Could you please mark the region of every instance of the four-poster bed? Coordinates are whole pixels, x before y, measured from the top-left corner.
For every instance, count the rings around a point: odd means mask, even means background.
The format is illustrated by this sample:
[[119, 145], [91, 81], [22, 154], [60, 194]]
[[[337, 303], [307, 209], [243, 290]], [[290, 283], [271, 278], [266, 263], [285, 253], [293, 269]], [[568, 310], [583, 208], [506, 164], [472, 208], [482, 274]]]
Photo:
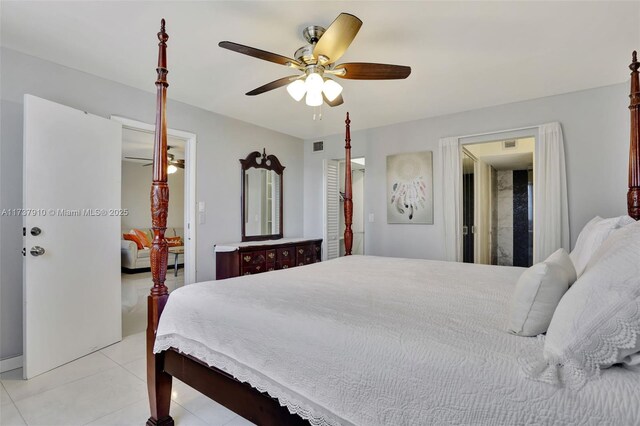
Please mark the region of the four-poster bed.
[[[504, 297], [500, 295], [520, 273], [519, 268], [486, 267], [467, 271], [467, 275], [455, 278], [455, 271], [462, 268], [457, 264], [355, 256], [294, 269], [229, 280], [220, 284], [201, 283], [189, 286], [198, 296], [195, 301], [188, 298], [185, 289], [176, 290], [167, 306], [169, 295], [165, 284], [167, 248], [164, 238], [168, 207], [166, 120], [167, 63], [166, 50], [168, 37], [163, 20], [159, 38], [156, 129], [151, 197], [154, 238], [151, 254], [151, 265], [154, 284], [148, 299], [147, 356], [147, 377], [151, 414], [146, 425], [173, 425], [169, 412], [172, 376], [177, 378], [245, 418], [261, 425], [317, 425], [374, 423], [374, 417], [350, 417], [348, 409], [375, 410], [382, 408], [378, 418], [390, 425], [418, 419], [483, 423], [495, 418], [516, 423], [521, 409], [505, 410], [488, 405], [467, 417], [444, 406], [412, 407], [413, 401], [398, 399], [408, 389], [417, 388], [420, 397], [420, 386], [433, 387], [422, 391], [437, 399], [446, 386], [458, 386], [457, 397], [464, 399], [474, 386], [474, 363], [504, 363], [501, 344], [510, 350], [535, 347], [536, 342], [496, 332], [495, 317], [474, 307], [487, 291], [504, 303]], [[383, 279], [390, 274], [411, 274], [414, 269], [423, 273], [448, 277], [447, 286], [461, 291], [451, 296], [438, 287], [442, 300], [416, 294], [416, 306], [395, 296], [403, 290], [378, 282], [381, 300], [359, 299], [356, 289], [365, 294], [368, 283], [349, 273], [350, 265], [360, 263], [364, 269], [375, 269]], [[640, 219], [640, 85], [638, 81], [638, 63], [634, 51], [631, 87], [631, 137], [628, 212], [636, 220]], [[188, 306], [189, 316], [201, 321], [225, 319], [227, 305], [243, 298], [249, 306], [237, 306], [249, 319], [233, 319], [234, 323], [206, 333], [222, 337], [210, 346], [218, 348], [207, 353], [196, 331], [182, 340], [192, 349], [177, 349], [179, 325], [172, 323]], [[454, 342], [442, 342], [435, 338], [425, 347], [416, 347], [411, 332], [422, 333], [425, 321], [439, 321], [452, 306], [465, 307], [471, 320], [465, 325], [476, 332], [468, 335], [455, 328], [444, 328], [447, 335], [454, 335]], [[466, 361], [456, 366], [462, 377], [450, 371], [445, 381], [438, 377], [419, 383], [413, 381], [421, 374], [404, 366], [429, 366], [428, 360], [441, 356], [433, 347], [456, 347], [453, 354], [459, 357], [465, 345], [485, 354], [486, 359], [476, 360], [470, 352]], [[562, 405], [578, 405], [571, 395], [552, 392], [538, 384], [522, 391], [508, 377], [509, 385], [502, 383], [495, 397], [517, 406], [523, 401], [539, 399], [542, 405], [531, 409], [545, 416], [547, 397], [561, 400]], [[361, 365], [362, 372], [336, 365], [343, 349], [347, 365], [354, 364], [369, 345], [383, 350], [381, 365]], [[352, 233], [351, 167], [345, 168], [345, 248], [347, 256], [351, 253]], [[327, 364], [295, 371], [293, 365], [303, 365], [305, 356], [318, 361], [326, 349], [317, 342], [322, 336], [330, 347]], [[289, 367], [273, 360], [287, 357], [292, 366], [290, 373], [299, 387], [276, 383], [274, 377]], [[320, 392], [323, 400], [313, 400], [302, 383], [308, 374], [315, 392], [326, 378], [330, 390]], [[353, 280], [353, 286], [331, 286], [333, 264], [338, 272]], [[376, 341], [376, 337], [385, 335], [387, 323], [397, 325], [403, 332], [388, 341]], [[589, 406], [598, 406], [598, 401], [586, 401], [583, 412], [574, 413], [576, 423], [590, 418]], [[482, 292], [469, 288], [463, 294], [464, 282], [472, 278], [487, 286]], [[350, 120], [347, 113], [345, 142], [346, 162], [350, 163]], [[499, 302], [482, 300], [484, 310], [499, 310]], [[269, 354], [263, 370], [256, 370], [261, 351]], [[244, 345], [245, 352], [255, 352], [236, 362], [233, 356]], [[274, 310], [272, 327], [259, 313]], [[305, 285], [278, 283], [289, 275]], [[369, 376], [379, 376], [384, 386], [372, 387]], [[358, 387], [355, 402], [342, 392]], [[339, 399], [340, 413], [324, 406]], [[165, 321], [162, 343], [158, 344], [160, 320]], [[344, 299], [329, 299], [329, 292], [342, 292]], [[305, 275], [305, 270], [316, 279], [321, 285], [314, 286]], [[618, 380], [629, 380], [616, 371], [609, 375]], [[286, 343], [288, 335], [296, 335], [301, 341]], [[363, 330], [371, 330], [373, 338], [363, 338]], [[476, 327], [486, 321], [492, 330]], [[311, 311], [311, 319], [302, 316], [305, 309]], [[347, 380], [352, 376], [362, 381], [353, 384]], [[213, 296], [207, 293], [213, 287], [220, 291]], [[307, 325], [310, 333], [297, 333]], [[520, 391], [534, 393], [507, 396]], [[276, 334], [264, 336], [273, 327]], [[296, 303], [285, 303], [290, 295]], [[410, 284], [406, 284], [406, 291], [414, 291]], [[603, 408], [612, 404], [604, 399]], [[487, 342], [477, 341], [480, 334]], [[481, 381], [477, 388], [487, 388]], [[219, 349], [226, 341], [227, 349]], [[276, 347], [269, 347], [270, 338]]]

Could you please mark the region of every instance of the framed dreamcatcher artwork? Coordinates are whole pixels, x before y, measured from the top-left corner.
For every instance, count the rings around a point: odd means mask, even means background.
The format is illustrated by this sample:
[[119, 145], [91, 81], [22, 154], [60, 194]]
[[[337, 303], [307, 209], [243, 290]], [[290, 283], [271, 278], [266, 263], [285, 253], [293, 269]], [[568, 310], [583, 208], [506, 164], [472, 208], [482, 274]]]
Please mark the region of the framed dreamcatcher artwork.
[[433, 224], [433, 164], [432, 151], [422, 151], [424, 152], [406, 153], [387, 156], [387, 224]]

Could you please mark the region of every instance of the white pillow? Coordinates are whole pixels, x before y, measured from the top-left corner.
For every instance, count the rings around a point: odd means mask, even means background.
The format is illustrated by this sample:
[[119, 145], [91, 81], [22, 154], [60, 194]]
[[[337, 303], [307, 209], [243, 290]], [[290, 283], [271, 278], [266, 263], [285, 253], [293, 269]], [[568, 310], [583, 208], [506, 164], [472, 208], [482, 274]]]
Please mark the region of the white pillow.
[[600, 246], [619, 225], [620, 217], [605, 219], [597, 216], [587, 223], [582, 230], [579, 235], [574, 248], [570, 254], [571, 259], [573, 262], [578, 278], [582, 275], [588, 262], [593, 254], [597, 251]]
[[525, 365], [525, 373], [531, 378], [550, 383], [564, 383], [577, 388], [589, 378], [598, 374], [600, 370], [622, 362], [637, 363], [638, 357], [632, 355], [640, 352], [640, 221], [622, 228], [613, 234], [599, 249], [586, 271], [563, 297], [555, 312], [546, 336], [543, 354], [544, 360]]
[[577, 274], [573, 263], [569, 255], [565, 249], [561, 248], [550, 255], [545, 261], [545, 263], [552, 262], [563, 268], [567, 275], [566, 275], [568, 282], [569, 286], [573, 285], [577, 278]]
[[619, 227], [623, 227], [634, 223], [637, 221], [628, 215], [623, 215], [618, 218], [617, 226]]
[[511, 310], [508, 330], [512, 333], [523, 336], [533, 336], [546, 332], [555, 310], [562, 297], [569, 287], [569, 283], [575, 281], [575, 271], [567, 252], [563, 249], [559, 249], [543, 262], [534, 265], [526, 270], [520, 277], [515, 288], [511, 303]]

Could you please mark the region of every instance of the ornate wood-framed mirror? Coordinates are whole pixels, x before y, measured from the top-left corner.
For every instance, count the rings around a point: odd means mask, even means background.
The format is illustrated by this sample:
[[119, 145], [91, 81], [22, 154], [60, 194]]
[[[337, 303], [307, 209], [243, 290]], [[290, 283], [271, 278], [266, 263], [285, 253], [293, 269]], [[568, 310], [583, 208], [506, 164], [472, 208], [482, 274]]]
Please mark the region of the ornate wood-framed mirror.
[[240, 159], [242, 176], [242, 203], [241, 207], [242, 231], [242, 241], [256, 241], [274, 239], [279, 239], [283, 237], [283, 172], [285, 168], [275, 155], [266, 155], [264, 148], [262, 153], [255, 151], [251, 153], [244, 159]]

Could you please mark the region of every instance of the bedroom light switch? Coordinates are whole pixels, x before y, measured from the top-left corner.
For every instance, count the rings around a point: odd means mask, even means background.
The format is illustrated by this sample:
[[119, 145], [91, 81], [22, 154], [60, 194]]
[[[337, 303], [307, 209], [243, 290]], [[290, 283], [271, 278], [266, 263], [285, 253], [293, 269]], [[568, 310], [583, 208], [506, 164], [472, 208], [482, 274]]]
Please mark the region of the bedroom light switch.
[[202, 225], [203, 224], [205, 224], [206, 220], [206, 208], [205, 203], [204, 201], [200, 201], [199, 203], [198, 201], [198, 223]]
[[374, 213], [369, 213], [369, 222], [372, 223], [374, 222]]

